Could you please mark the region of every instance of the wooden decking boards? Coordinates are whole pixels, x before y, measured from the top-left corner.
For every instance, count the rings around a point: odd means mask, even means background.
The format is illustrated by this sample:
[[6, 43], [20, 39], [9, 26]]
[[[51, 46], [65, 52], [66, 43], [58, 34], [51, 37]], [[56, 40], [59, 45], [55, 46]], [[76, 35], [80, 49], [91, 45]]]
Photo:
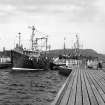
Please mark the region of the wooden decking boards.
[[72, 71], [72, 72], [69, 76], [59, 93], [58, 92], [57, 96], [54, 101], [51, 105], [105, 105], [105, 72], [104, 72], [101, 70], [93, 70], [80, 68], [76, 68], [76, 69]]

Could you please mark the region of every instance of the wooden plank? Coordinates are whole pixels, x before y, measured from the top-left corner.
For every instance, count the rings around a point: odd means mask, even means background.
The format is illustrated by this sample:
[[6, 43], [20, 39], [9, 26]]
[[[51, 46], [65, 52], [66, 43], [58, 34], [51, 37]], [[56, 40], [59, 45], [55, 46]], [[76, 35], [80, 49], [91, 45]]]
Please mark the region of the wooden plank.
[[98, 105], [98, 103], [94, 94], [92, 90], [89, 82], [86, 76], [86, 70], [84, 70], [83, 75], [86, 86], [88, 91], [87, 90], [89, 97], [89, 98], [91, 105]]
[[95, 76], [93, 77], [96, 78], [97, 82], [100, 83], [100, 81], [102, 85], [105, 86], [104, 83], [105, 85], [105, 78], [104, 80], [105, 74], [104, 75], [102, 71], [93, 71], [93, 74], [91, 71], [90, 73]]
[[99, 71], [96, 73], [95, 72], [96, 76], [98, 76], [99, 79], [97, 80], [101, 80], [103, 85], [105, 86], [105, 73], [101, 70]]
[[77, 74], [74, 80], [74, 82], [72, 87], [71, 94], [69, 98], [68, 103], [67, 105], [75, 105], [76, 94], [77, 88], [78, 75], [78, 70], [76, 70]]
[[81, 82], [81, 78], [80, 74], [81, 70], [79, 68], [78, 72], [79, 70], [78, 75], [78, 79], [77, 86], [76, 97], [76, 101], [75, 105], [82, 105], [83, 101], [82, 103], [82, 93], [81, 89], [82, 91]]
[[[104, 86], [105, 87], [105, 80], [104, 78], [105, 74], [101, 71], [100, 72], [98, 71], [94, 71], [93, 75], [95, 75], [93, 76], [97, 78], [97, 82], [101, 84], [102, 85], [102, 89]], [[104, 89], [105, 91], [105, 89], [104, 88]]]
[[104, 80], [105, 74], [102, 73], [104, 72], [99, 72], [99, 73], [94, 75], [93, 73], [94, 78], [97, 82], [103, 89], [104, 93], [105, 91], [105, 78]]
[[98, 91], [104, 102], [105, 104], [105, 87], [101, 86], [103, 85], [99, 83], [101, 82], [97, 81], [97, 78], [95, 74], [94, 76], [94, 72], [92, 73], [93, 72], [88, 72], [89, 76], [90, 76], [91, 80], [94, 84]]
[[74, 82], [74, 80], [77, 74], [77, 72], [75, 71], [70, 81], [69, 82], [68, 88], [67, 89], [60, 103], [60, 105], [67, 105], [68, 103], [69, 98], [71, 94], [72, 87]]
[[104, 88], [103, 90], [105, 90], [105, 81], [104, 78], [105, 74], [103, 77], [103, 72], [99, 73], [98, 73], [94, 75], [93, 73], [93, 75], [97, 78], [97, 82], [103, 87], [101, 88]]
[[90, 103], [88, 91], [83, 77], [83, 69], [81, 72], [81, 78], [82, 84], [82, 88], [83, 100], [83, 105], [90, 105], [92, 103]]
[[90, 77], [88, 73], [86, 71], [86, 75], [91, 87], [91, 89], [92, 89], [95, 96], [97, 100], [99, 105], [105, 105], [104, 100], [103, 102], [102, 98], [99, 93], [97, 89], [95, 84], [94, 84], [92, 79]]
[[[101, 96], [102, 96], [105, 103], [105, 83], [103, 83], [104, 82], [103, 77], [105, 76], [105, 74], [103, 73], [103, 71], [98, 71], [98, 74], [97, 71], [95, 71], [93, 72], [93, 76], [97, 82], [98, 86], [99, 85], [103, 92], [100, 91]], [[101, 75], [103, 75], [104, 74], [104, 76], [101, 77]], [[104, 92], [104, 93], [103, 93]]]
[[[75, 76], [74, 72], [75, 74], [75, 71], [72, 71], [71, 73], [64, 84], [63, 85], [55, 98], [55, 99], [51, 105], [60, 105], [60, 104], [63, 99], [63, 97], [69, 85], [70, 84], [71, 84], [70, 80]], [[66, 101], [65, 100], [65, 102], [66, 102]]]

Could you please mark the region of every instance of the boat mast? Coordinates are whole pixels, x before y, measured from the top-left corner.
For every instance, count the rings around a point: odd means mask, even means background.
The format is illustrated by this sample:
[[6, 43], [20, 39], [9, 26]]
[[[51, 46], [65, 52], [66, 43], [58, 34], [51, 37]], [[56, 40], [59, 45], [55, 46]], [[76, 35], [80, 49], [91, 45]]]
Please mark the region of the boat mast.
[[44, 38], [46, 39], [46, 52], [47, 50], [48, 44], [47, 46], [48, 42], [48, 38]]
[[80, 53], [80, 47], [79, 38], [77, 34], [76, 35], [75, 49], [75, 54], [77, 62], [78, 67], [79, 65], [79, 61], [78, 61]]
[[76, 35], [76, 39], [77, 49], [79, 49], [80, 48], [79, 39], [78, 35]]
[[39, 47], [41, 47], [41, 50], [43, 46], [39, 46], [38, 43], [38, 42], [40, 39], [42, 43], [42, 40], [45, 40], [45, 45], [46, 43], [45, 47], [47, 52], [48, 44], [47, 46], [48, 42], [48, 36], [43, 37], [39, 38], [35, 38], [34, 40], [35, 33], [35, 29], [37, 33], [38, 31], [40, 33], [34, 26], [30, 27], [28, 27], [32, 29], [31, 42], [31, 48], [32, 52], [35, 48], [35, 50]]
[[41, 40], [42, 43], [42, 40], [45, 40], [45, 44], [46, 42], [45, 46], [41, 46], [41, 49], [43, 47], [47, 48], [46, 49], [47, 52], [48, 44], [47, 46], [48, 42], [48, 36], [44, 36], [46, 37], [36, 38], [36, 44], [38, 40]]
[[21, 33], [19, 31], [18, 36], [19, 41], [18, 44], [20, 48], [21, 40]]
[[66, 63], [66, 47], [65, 42], [66, 38], [64, 36], [64, 54], [65, 58], [64, 59], [65, 61], [64, 62]]
[[34, 40], [33, 40], [35, 35], [34, 31], [35, 33], [35, 28], [36, 27], [32, 26], [32, 34], [31, 39], [32, 47], [31, 48], [33, 52], [34, 48]]
[[64, 36], [64, 56], [66, 53], [65, 51], [66, 47], [65, 42], [66, 38]]
[[28, 27], [32, 29], [31, 42], [31, 49], [33, 52], [34, 48], [34, 42], [35, 30], [36, 30], [34, 26], [30, 27], [30, 26]]
[[79, 52], [80, 48], [79, 38], [77, 34], [76, 35], [76, 52], [77, 56], [79, 56]]

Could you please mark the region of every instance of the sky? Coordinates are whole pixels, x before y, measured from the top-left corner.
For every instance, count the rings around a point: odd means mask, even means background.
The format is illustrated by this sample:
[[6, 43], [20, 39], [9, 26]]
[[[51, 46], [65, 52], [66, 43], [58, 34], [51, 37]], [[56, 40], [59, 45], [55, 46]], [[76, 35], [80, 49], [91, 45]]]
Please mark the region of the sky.
[[15, 45], [18, 41], [18, 33], [21, 32], [21, 42], [24, 46], [25, 47], [29, 47], [30, 38], [31, 34], [31, 30], [29, 27], [34, 25], [37, 30], [38, 30], [45, 35], [48, 35], [49, 39], [48, 43], [51, 44], [51, 49], [59, 49], [63, 48], [64, 38], [65, 36], [66, 42], [66, 48], [70, 48], [72, 47], [74, 42], [75, 42], [75, 35], [78, 34], [80, 40], [81, 48], [89, 49], [93, 49], [100, 53], [101, 53], [105, 54], [105, 8], [104, 3], [105, 5], [105, 0], [0, 0], [0, 50], [2, 50], [4, 46], [7, 49], [13, 49]]

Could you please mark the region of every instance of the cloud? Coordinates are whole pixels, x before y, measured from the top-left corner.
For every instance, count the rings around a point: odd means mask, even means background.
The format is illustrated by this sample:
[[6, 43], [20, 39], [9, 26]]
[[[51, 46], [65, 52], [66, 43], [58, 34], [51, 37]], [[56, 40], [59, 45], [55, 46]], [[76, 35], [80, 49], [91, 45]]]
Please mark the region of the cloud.
[[[104, 4], [103, 6], [104, 0], [72, 0], [64, 1], [66, 0], [4, 0], [2, 1], [0, 0], [0, 15], [1, 20], [8, 20], [14, 17], [14, 18], [20, 16], [24, 16], [28, 18], [30, 16], [32, 16], [36, 17], [38, 15], [44, 15], [48, 16], [49, 15], [53, 17], [54, 16], [66, 22], [94, 22], [104, 20], [105, 15], [104, 11], [105, 9]], [[104, 12], [102, 12], [103, 10]]]
[[0, 4], [0, 13], [5, 13], [3, 14], [10, 13], [11, 13], [15, 11], [16, 9], [16, 7], [12, 5], [8, 4], [7, 5], [3, 4]]
[[[89, 14], [91, 15], [96, 12], [96, 10], [94, 6], [95, 0], [69, 0], [68, 1], [62, 0], [2, 0], [4, 1], [0, 1], [1, 5], [2, 8], [3, 6], [2, 11], [3, 9], [5, 10], [10, 10], [6, 12], [15, 12], [15, 11], [19, 13], [19, 12], [32, 13], [36, 14], [37, 13], [54, 13], [61, 14], [59, 13], [67, 14], [65, 13], [70, 14], [74, 14], [74, 17], [76, 13], [77, 15], [75, 16], [79, 16], [79, 14], [81, 18], [81, 15], [89, 16]], [[18, 9], [14, 9], [14, 7], [16, 8]], [[0, 9], [1, 11], [1, 8]]]

